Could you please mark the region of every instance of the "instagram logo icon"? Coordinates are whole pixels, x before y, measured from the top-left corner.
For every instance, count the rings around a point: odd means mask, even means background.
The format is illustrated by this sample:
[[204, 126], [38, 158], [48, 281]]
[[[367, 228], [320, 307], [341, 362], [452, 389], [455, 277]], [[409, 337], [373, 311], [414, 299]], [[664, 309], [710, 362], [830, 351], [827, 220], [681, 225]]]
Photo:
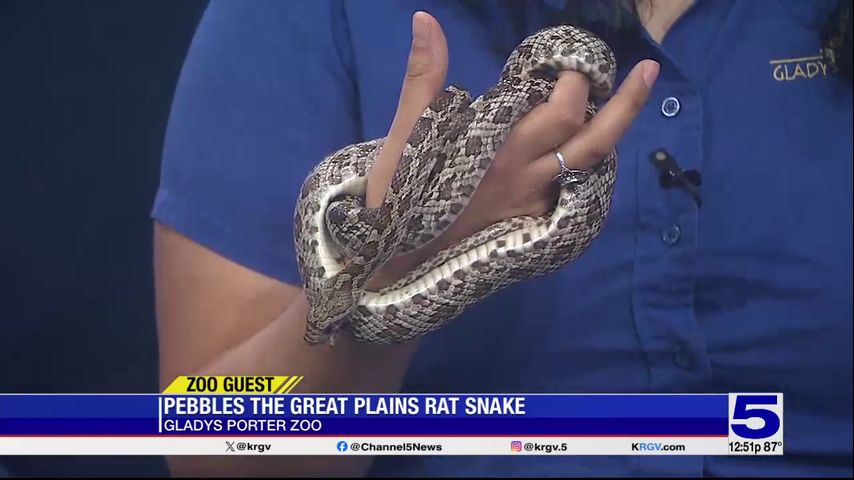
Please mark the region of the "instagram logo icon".
[[521, 452], [522, 450], [522, 442], [520, 441], [512, 441], [511, 444], [511, 451], [514, 452]]

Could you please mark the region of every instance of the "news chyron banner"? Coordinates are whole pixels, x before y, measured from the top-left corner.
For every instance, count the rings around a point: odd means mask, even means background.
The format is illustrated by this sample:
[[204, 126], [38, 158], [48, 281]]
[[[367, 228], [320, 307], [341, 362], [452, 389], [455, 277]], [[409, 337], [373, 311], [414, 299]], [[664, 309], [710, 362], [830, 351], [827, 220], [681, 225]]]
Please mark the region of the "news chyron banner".
[[0, 455], [784, 455], [783, 395], [779, 393], [654, 394], [292, 394], [303, 377], [180, 377], [160, 394], [0, 394]]

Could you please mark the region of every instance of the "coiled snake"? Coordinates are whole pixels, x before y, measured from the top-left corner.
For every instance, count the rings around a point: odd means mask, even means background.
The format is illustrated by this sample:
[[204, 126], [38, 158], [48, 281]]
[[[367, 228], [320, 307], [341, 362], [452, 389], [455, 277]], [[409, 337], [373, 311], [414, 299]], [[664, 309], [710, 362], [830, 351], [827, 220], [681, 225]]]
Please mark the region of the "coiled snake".
[[446, 325], [468, 307], [511, 284], [549, 274], [577, 258], [598, 235], [609, 210], [615, 180], [616, 154], [614, 150], [593, 167], [584, 181], [562, 188], [553, 209], [542, 217], [514, 217], [492, 225], [441, 252], [398, 281], [377, 291], [366, 291], [365, 284], [388, 259], [426, 244], [445, 230], [463, 211], [510, 129], [526, 113], [549, 98], [558, 72], [565, 70], [581, 71], [590, 79], [591, 97], [587, 107], [587, 121], [597, 112], [593, 100], [610, 94], [616, 69], [613, 53], [602, 40], [583, 30], [568, 26], [546, 28], [526, 38], [510, 55], [495, 86], [473, 101], [467, 91], [451, 85], [422, 114], [409, 138], [381, 207], [370, 209], [364, 206], [367, 176], [384, 140], [377, 139], [344, 147], [323, 159], [305, 178], [294, 216], [295, 241], [300, 271], [310, 309], [304, 339], [311, 344], [324, 343], [342, 329], [360, 341], [389, 344], [408, 340]]

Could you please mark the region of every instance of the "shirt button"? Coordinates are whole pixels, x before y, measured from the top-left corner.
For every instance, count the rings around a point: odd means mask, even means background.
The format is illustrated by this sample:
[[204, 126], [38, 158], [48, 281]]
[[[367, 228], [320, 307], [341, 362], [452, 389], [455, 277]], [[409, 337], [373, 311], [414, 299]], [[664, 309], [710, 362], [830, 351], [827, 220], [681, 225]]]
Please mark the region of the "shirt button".
[[693, 360], [690, 354], [684, 350], [680, 348], [674, 353], [673, 360], [676, 365], [680, 368], [686, 370], [690, 369], [693, 365]]
[[661, 238], [664, 243], [668, 245], [673, 245], [678, 242], [681, 236], [681, 230], [679, 226], [674, 224], [669, 226], [662, 230], [662, 236]]
[[667, 97], [662, 103], [661, 107], [661, 111], [664, 116], [669, 118], [676, 116], [679, 112], [681, 108], [680, 102], [677, 98], [673, 97]]

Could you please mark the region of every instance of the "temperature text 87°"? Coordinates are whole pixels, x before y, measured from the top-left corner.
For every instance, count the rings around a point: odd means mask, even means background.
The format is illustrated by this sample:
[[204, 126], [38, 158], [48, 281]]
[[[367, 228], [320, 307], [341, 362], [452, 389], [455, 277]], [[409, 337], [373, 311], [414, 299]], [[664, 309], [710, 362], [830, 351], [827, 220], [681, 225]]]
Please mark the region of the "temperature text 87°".
[[762, 442], [758, 441], [729, 441], [729, 451], [732, 453], [750, 453], [748, 454], [778, 453], [782, 451], [782, 441], [766, 441]]

